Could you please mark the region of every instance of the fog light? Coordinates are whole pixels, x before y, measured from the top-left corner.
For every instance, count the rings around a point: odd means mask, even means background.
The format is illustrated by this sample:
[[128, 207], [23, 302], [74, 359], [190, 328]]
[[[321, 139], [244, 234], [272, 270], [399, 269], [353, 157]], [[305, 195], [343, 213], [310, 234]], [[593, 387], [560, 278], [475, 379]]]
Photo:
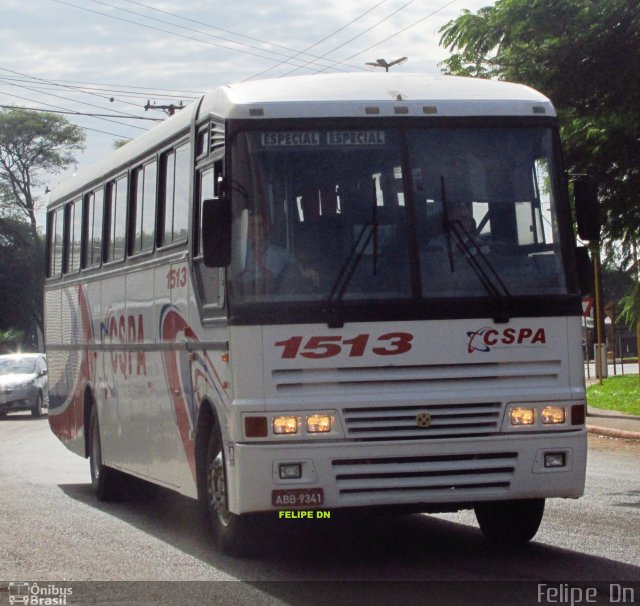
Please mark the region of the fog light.
[[547, 406], [542, 409], [541, 415], [543, 424], [561, 424], [565, 422], [566, 416], [564, 407], [558, 406]]
[[283, 416], [274, 418], [273, 423], [273, 430], [274, 434], [293, 434], [297, 433], [298, 429], [298, 421], [296, 417], [292, 416]]
[[545, 468], [559, 468], [565, 466], [565, 453], [545, 453], [544, 458], [544, 464]]
[[307, 418], [307, 431], [310, 433], [315, 433], [330, 432], [332, 423], [332, 417], [328, 415], [312, 415]]
[[302, 465], [299, 463], [287, 463], [279, 465], [279, 475], [280, 479], [297, 479], [301, 478], [302, 474]]
[[514, 408], [510, 410], [510, 419], [511, 425], [530, 425], [534, 424], [535, 420], [535, 410], [531, 408], [522, 408]]
[[267, 437], [268, 433], [268, 426], [266, 417], [255, 417], [245, 417], [244, 421], [245, 429], [245, 433], [246, 437]]

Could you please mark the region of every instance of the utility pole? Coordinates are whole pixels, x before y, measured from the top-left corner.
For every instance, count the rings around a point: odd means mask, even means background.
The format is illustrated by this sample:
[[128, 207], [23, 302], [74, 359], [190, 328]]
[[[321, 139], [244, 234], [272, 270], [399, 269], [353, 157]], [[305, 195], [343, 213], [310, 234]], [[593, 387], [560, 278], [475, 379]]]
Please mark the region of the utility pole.
[[150, 109], [155, 109], [163, 111], [170, 116], [174, 115], [176, 111], [184, 108], [183, 102], [180, 101], [179, 105], [172, 104], [164, 105], [157, 105], [154, 101], [153, 106], [149, 100], [148, 100], [144, 107], [145, 111], [147, 111]]
[[375, 67], [380, 67], [384, 68], [387, 73], [390, 67], [401, 64], [405, 63], [408, 59], [407, 57], [401, 57], [401, 58], [388, 62], [382, 58], [376, 60], [376, 62], [368, 62], [364, 64]]

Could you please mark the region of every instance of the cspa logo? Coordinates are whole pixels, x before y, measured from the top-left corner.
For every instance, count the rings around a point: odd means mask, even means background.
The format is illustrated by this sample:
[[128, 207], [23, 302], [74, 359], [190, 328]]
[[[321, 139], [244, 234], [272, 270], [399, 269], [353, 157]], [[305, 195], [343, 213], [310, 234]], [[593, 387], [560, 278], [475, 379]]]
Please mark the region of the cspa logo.
[[519, 329], [511, 328], [507, 328], [500, 330], [490, 327], [483, 327], [476, 331], [469, 331], [466, 333], [469, 339], [468, 344], [468, 353], [481, 352], [490, 352], [495, 347], [515, 345], [528, 346], [546, 344], [546, 336], [544, 328], [523, 328]]

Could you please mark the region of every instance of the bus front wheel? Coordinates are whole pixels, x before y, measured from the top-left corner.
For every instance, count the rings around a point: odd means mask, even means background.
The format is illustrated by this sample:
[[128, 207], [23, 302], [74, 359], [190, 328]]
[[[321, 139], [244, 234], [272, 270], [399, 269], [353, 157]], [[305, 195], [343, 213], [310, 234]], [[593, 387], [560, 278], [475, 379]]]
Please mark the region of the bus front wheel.
[[490, 542], [502, 546], [518, 546], [530, 541], [535, 535], [539, 528], [543, 517], [545, 502], [544, 498], [523, 500], [492, 502], [477, 504], [474, 508], [475, 514], [481, 530], [484, 535]]
[[206, 463], [206, 502], [209, 521], [215, 540], [218, 546], [225, 554], [233, 556], [248, 555], [251, 541], [253, 517], [247, 514], [239, 515], [229, 512], [226, 466], [222, 437], [218, 428], [214, 427], [209, 440]]

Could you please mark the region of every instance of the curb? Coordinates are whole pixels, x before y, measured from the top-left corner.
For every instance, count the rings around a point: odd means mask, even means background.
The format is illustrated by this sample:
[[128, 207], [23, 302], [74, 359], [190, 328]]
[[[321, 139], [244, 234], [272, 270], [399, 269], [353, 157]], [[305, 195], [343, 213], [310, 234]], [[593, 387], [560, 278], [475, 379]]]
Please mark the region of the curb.
[[592, 433], [609, 437], [625, 439], [640, 440], [640, 432], [631, 431], [615, 429], [604, 427], [592, 425], [587, 425], [586, 429], [588, 433]]

